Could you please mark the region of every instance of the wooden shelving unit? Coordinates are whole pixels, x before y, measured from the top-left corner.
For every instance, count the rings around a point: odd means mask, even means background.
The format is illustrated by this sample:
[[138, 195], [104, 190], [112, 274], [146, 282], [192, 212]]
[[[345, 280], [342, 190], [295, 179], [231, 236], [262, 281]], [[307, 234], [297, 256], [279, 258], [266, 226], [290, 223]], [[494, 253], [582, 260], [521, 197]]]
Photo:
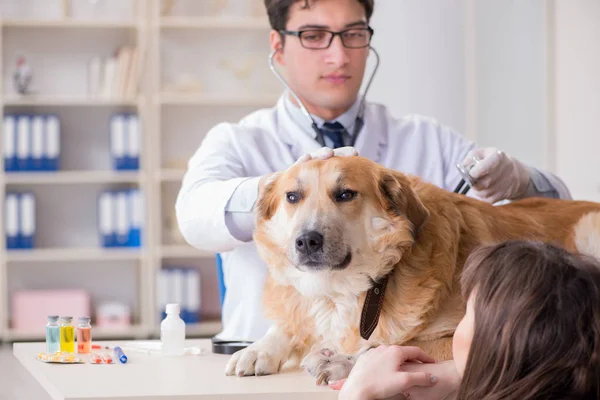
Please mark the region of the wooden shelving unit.
[[100, 20], [75, 20], [67, 18], [62, 19], [45, 20], [41, 19], [4, 19], [0, 20], [0, 25], [4, 28], [25, 28], [29, 29], [42, 28], [71, 29], [71, 28], [84, 29], [128, 29], [135, 30], [137, 26], [136, 22], [120, 21], [114, 21], [108, 20], [104, 21]]
[[10, 95], [5, 98], [3, 102], [5, 106], [58, 106], [81, 107], [92, 107], [103, 106], [107, 107], [126, 106], [137, 107], [139, 104], [139, 100], [135, 99], [117, 99], [91, 98], [84, 96], [38, 96], [34, 95], [23, 97], [12, 95]]
[[164, 29], [224, 29], [247, 30], [265, 30], [270, 29], [267, 18], [251, 17], [167, 17], [160, 18], [160, 27]]
[[90, 184], [113, 183], [138, 183], [143, 179], [143, 175], [138, 172], [97, 171], [60, 171], [55, 173], [49, 172], [23, 172], [8, 174], [6, 176], [6, 183], [14, 185], [79, 185]]
[[164, 245], [160, 247], [159, 254], [160, 259], [177, 259], [200, 258], [213, 258], [215, 254], [203, 252], [186, 244], [179, 244], [177, 245]]
[[163, 93], [158, 98], [158, 103], [169, 106], [178, 105], [214, 106], [222, 106], [241, 107], [248, 106], [253, 107], [272, 106], [277, 100], [277, 96], [259, 95], [242, 95], [234, 96], [213, 94], [209, 95], [203, 94], [189, 94]]
[[[185, 13], [160, 16], [160, 0], [108, 0], [119, 7], [131, 1], [132, 18], [118, 20], [94, 15], [94, 19], [65, 16], [58, 18], [22, 15], [8, 15], [0, 8], [0, 71], [0, 118], [5, 113], [58, 113], [61, 117], [61, 138], [88, 135], [77, 147], [61, 146], [61, 155], [71, 160], [69, 166], [57, 172], [4, 172], [4, 161], [0, 157], [0, 201], [4, 210], [4, 194], [14, 188], [41, 192], [36, 202], [43, 204], [55, 195], [74, 194], [58, 205], [68, 208], [87, 207], [84, 215], [93, 215], [80, 230], [84, 233], [94, 229], [96, 206], [93, 191], [115, 187], [139, 187], [144, 194], [146, 207], [142, 247], [137, 249], [121, 248], [103, 248], [98, 245], [74, 245], [65, 240], [64, 245], [38, 247], [31, 250], [7, 250], [4, 229], [0, 229], [0, 341], [43, 340], [43, 327], [33, 332], [14, 330], [10, 322], [10, 295], [13, 289], [12, 275], [17, 275], [24, 279], [37, 279], [27, 272], [43, 266], [44, 274], [64, 274], [63, 265], [75, 265], [83, 281], [88, 272], [101, 273], [104, 268], [115, 264], [133, 266], [135, 271], [136, 305], [132, 313], [136, 316], [130, 327], [118, 330], [94, 329], [94, 339], [143, 338], [158, 337], [160, 321], [156, 306], [156, 283], [158, 270], [165, 264], [199, 268], [203, 290], [218, 287], [215, 276], [215, 254], [202, 252], [165, 234], [165, 211], [173, 210], [175, 196], [185, 172], [185, 163], [199, 145], [209, 126], [204, 124], [192, 130], [199, 122], [196, 114], [220, 112], [231, 118], [240, 118], [250, 110], [273, 105], [280, 94], [251, 93], [246, 90], [229, 91], [209, 90], [194, 93], [167, 91], [169, 80], [178, 74], [198, 66], [195, 60], [170, 63], [169, 51], [197, 53], [204, 50], [195, 41], [177, 36], [192, 37], [216, 30], [230, 40], [268, 31], [269, 25], [265, 16], [196, 15]], [[138, 45], [142, 62], [139, 90], [134, 98], [115, 98], [86, 95], [85, 76], [81, 73], [71, 81], [62, 81], [71, 91], [42, 90], [26, 97], [14, 93], [10, 79], [12, 66], [21, 47], [34, 61], [34, 83], [44, 75], [43, 58], [47, 57], [63, 71], [85, 67], [78, 51], [93, 56], [94, 48], [103, 49], [105, 57], [113, 44], [119, 42]], [[72, 152], [82, 152], [92, 158], [109, 157], [107, 142], [95, 136], [109, 134], [106, 120], [113, 112], [137, 112], [142, 128], [140, 171], [113, 171], [108, 162], [79, 168]], [[202, 304], [201, 322], [187, 326], [188, 337], [210, 337], [220, 331], [218, 295], [217, 304]], [[183, 113], [183, 123], [188, 129], [184, 132], [170, 126], [175, 117], [171, 115]], [[45, 231], [45, 235], [66, 235], [60, 223]], [[68, 43], [48, 41], [47, 36], [62, 35]], [[39, 46], [38, 40], [50, 43], [41, 50], [26, 50]], [[71, 76], [61, 72], [55, 79], [69, 80]], [[177, 38], [175, 42], [164, 38], [172, 32]], [[0, 215], [0, 226], [4, 227], [4, 211]], [[107, 147], [100, 150], [94, 147], [99, 143]], [[177, 159], [177, 166], [172, 166], [169, 159]], [[175, 144], [180, 142], [185, 143], [180, 151]], [[212, 61], [216, 69], [220, 68], [217, 61]], [[81, 204], [85, 197], [90, 204]], [[98, 150], [107, 153], [99, 157]]]
[[6, 259], [8, 263], [51, 262], [88, 261], [139, 261], [142, 256], [142, 252], [138, 249], [120, 249], [116, 248], [112, 249], [92, 248], [37, 248], [30, 250], [11, 250], [7, 252]]

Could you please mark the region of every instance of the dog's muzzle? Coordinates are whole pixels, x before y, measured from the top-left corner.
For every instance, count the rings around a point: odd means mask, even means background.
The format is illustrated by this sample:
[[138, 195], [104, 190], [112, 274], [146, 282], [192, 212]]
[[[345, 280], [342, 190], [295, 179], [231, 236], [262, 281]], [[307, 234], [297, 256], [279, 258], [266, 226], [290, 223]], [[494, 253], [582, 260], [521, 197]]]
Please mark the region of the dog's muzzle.
[[317, 270], [329, 267], [336, 269], [342, 269], [348, 266], [351, 260], [352, 256], [350, 252], [332, 257], [329, 250], [326, 252], [325, 238], [320, 232], [312, 230], [301, 234], [295, 239], [295, 248], [298, 258], [299, 264]]

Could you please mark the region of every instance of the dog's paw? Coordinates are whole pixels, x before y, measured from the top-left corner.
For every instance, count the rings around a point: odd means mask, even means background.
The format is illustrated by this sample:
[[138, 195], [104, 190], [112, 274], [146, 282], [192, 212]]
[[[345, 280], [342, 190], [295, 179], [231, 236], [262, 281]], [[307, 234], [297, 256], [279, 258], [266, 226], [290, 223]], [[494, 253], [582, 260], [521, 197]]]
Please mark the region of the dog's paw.
[[308, 371], [311, 375], [317, 379], [317, 385], [325, 385], [329, 382], [347, 378], [356, 361], [355, 357], [342, 354], [338, 354], [334, 351], [328, 348], [323, 348], [319, 350], [313, 351], [306, 356], [301, 363], [301, 367]]
[[269, 350], [257, 343], [252, 345], [233, 354], [228, 363], [225, 370], [225, 374], [229, 376], [235, 375], [240, 376], [248, 376], [255, 375], [257, 376], [274, 374], [278, 372], [283, 361], [281, 356]]

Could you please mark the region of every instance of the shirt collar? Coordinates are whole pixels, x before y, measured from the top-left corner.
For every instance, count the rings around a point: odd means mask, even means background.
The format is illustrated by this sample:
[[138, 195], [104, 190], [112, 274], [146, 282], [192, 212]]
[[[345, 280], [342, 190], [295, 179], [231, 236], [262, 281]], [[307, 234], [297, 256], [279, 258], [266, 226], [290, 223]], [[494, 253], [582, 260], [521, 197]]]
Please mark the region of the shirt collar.
[[[287, 113], [297, 126], [301, 127], [302, 131], [314, 139], [316, 139], [317, 134], [312, 128], [307, 118], [304, 114], [300, 107], [295, 105], [290, 98], [291, 95], [287, 90], [284, 94], [284, 106]], [[351, 134], [354, 128], [356, 117], [358, 113], [361, 101], [361, 97], [359, 96], [351, 107], [345, 112], [333, 121], [326, 121], [316, 115], [310, 114], [319, 128], [321, 128], [325, 122], [338, 122], [343, 125], [347, 132], [348, 137]]]

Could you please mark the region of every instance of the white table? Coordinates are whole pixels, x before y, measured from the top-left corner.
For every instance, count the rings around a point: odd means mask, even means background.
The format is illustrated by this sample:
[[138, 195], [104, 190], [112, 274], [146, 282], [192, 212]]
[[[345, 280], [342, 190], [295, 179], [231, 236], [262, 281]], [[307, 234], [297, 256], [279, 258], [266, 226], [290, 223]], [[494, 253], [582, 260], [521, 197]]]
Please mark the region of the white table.
[[[327, 387], [317, 386], [314, 378], [304, 371], [298, 370], [284, 370], [278, 375], [255, 377], [229, 377], [223, 374], [229, 355], [212, 354], [210, 340], [188, 340], [185, 346], [199, 346], [208, 351], [197, 356], [167, 357], [130, 352], [126, 353], [129, 359], [126, 364], [95, 365], [91, 364], [56, 364], [44, 363], [35, 359], [38, 353], [45, 350], [45, 343], [14, 343], [13, 353], [24, 367], [54, 399], [85, 400], [115, 399], [124, 400], [138, 400], [197, 399], [206, 400], [243, 398], [251, 400], [276, 399], [287, 399], [292, 400], [309, 399], [326, 400], [337, 399], [337, 392]], [[126, 346], [134, 342], [121, 341], [117, 342], [95, 342], [95, 344], [104, 344]]]

